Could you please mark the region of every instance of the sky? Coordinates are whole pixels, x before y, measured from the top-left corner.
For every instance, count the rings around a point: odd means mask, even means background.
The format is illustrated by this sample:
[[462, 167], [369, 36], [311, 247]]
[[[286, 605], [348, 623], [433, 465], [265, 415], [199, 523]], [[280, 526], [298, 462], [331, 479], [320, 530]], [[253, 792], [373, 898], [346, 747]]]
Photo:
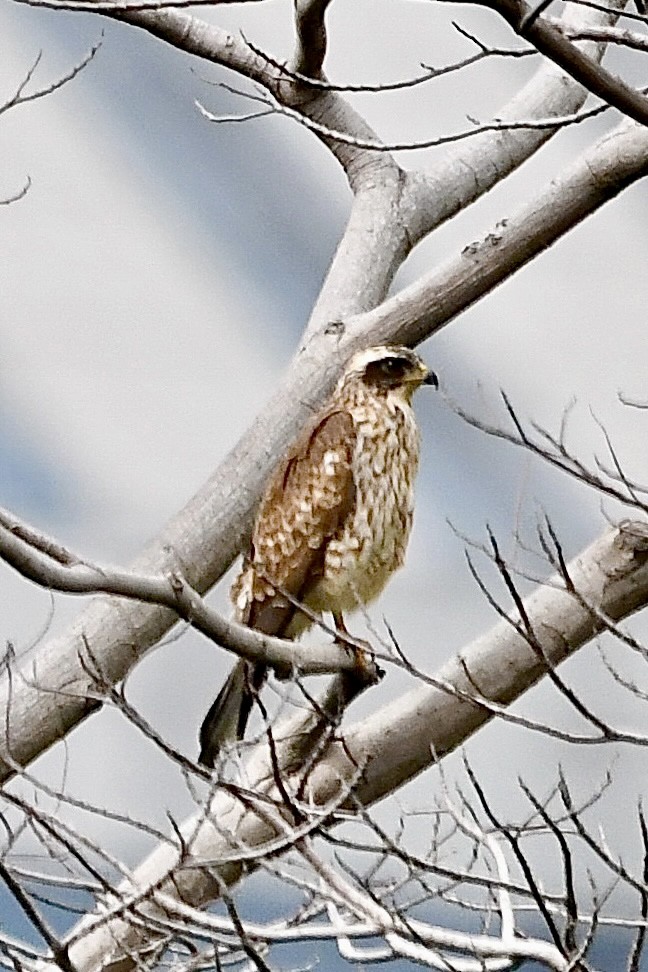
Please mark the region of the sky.
[[[130, 28], [86, 16], [31, 9], [4, 1], [0, 5], [0, 100], [9, 95], [42, 50], [33, 84], [47, 84], [69, 70], [103, 34], [101, 48], [88, 68], [62, 90], [0, 116], [0, 199], [32, 180], [26, 197], [0, 212], [0, 502], [88, 558], [125, 565], [198, 488], [263, 406], [295, 347], [343, 228], [351, 197], [340, 171], [313, 137], [285, 118], [213, 126], [195, 110], [196, 98], [212, 111], [245, 111], [245, 102], [215, 86], [226, 74], [191, 60]], [[385, 616], [414, 660], [430, 671], [496, 620], [468, 574], [461, 534], [483, 543], [488, 522], [512, 557], [516, 529], [531, 540], [538, 514], [549, 512], [570, 557], [594, 539], [619, 510], [517, 451], [469, 428], [452, 412], [448, 397], [487, 421], [504, 421], [499, 391], [504, 388], [521, 415], [556, 432], [565, 408], [573, 402], [570, 442], [585, 459], [605, 452], [596, 419], [604, 424], [636, 479], [648, 481], [644, 413], [622, 406], [618, 393], [645, 400], [648, 204], [645, 182], [638, 184], [424, 344], [420, 352], [439, 375], [444, 394], [417, 400], [423, 443], [415, 529], [406, 566], [371, 612], [377, 626]], [[339, 0], [330, 11], [330, 77], [345, 81], [395, 80], [467, 55], [467, 42], [449, 26], [453, 16], [491, 42], [511, 42], [491, 15], [448, 5]], [[168, 809], [180, 816], [192, 808], [189, 794], [115, 712], [104, 711], [73, 732], [68, 741], [34, 764], [51, 783], [65, 775], [71, 791], [97, 803], [132, 810], [160, 825]], [[467, 114], [488, 118], [536, 68], [527, 60], [494, 64], [411, 92], [357, 97], [357, 104], [384, 139], [414, 139], [465, 126]], [[156, 727], [188, 754], [194, 754], [198, 727], [230, 660], [196, 635], [183, 634], [150, 654], [129, 679], [129, 693]], [[613, 119], [568, 131], [477, 204], [420, 244], [398, 276], [398, 288], [483, 234], [559, 171]], [[469, 752], [506, 807], [520, 805], [516, 773], [547, 789], [560, 761], [583, 790], [603, 777], [612, 753], [597, 747], [567, 751], [546, 738], [494, 724], [469, 744]], [[49, 598], [0, 564], [0, 634], [20, 651], [64, 627], [82, 606], [76, 597]], [[292, 34], [289, 3], [269, 2], [200, 13], [280, 55], [288, 55]], [[617, 808], [635, 800], [646, 773], [636, 752], [615, 753], [620, 792], [600, 810], [607, 828], [623, 849], [633, 848]], [[606, 715], [635, 717], [622, 694], [591, 675], [596, 655], [588, 648], [564, 668], [569, 680]], [[565, 705], [545, 685], [525, 698], [520, 711], [574, 725]], [[355, 707], [354, 719], [408, 686], [404, 676], [394, 674]], [[143, 853], [142, 836], [115, 831], [111, 838], [131, 864]], [[403, 165], [434, 166], [439, 152], [402, 153]], [[423, 801], [434, 776], [427, 774], [401, 799]], [[226, 581], [212, 594], [212, 603], [228, 611]], [[616, 59], [613, 63], [633, 78], [637, 64]], [[106, 822], [94, 820], [87, 827], [103, 835]]]

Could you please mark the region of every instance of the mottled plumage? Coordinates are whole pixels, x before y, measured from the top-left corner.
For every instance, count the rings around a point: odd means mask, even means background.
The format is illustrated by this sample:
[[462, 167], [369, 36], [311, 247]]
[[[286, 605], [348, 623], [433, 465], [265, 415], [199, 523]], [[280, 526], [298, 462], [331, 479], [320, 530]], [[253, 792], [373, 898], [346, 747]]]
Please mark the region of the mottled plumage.
[[[267, 486], [256, 517], [250, 548], [231, 592], [236, 619], [265, 633], [295, 639], [314, 622], [292, 602], [297, 601], [316, 613], [332, 612], [338, 630], [345, 630], [342, 614], [376, 599], [392, 574], [403, 563], [413, 516], [413, 487], [418, 465], [419, 433], [410, 403], [413, 392], [421, 383], [436, 384], [436, 378], [413, 352], [403, 347], [378, 347], [359, 352], [351, 358], [328, 403], [305, 427], [278, 464]], [[266, 667], [241, 661], [236, 665], [201, 727], [201, 761], [212, 767], [222, 742], [243, 735], [253, 698], [265, 677]]]

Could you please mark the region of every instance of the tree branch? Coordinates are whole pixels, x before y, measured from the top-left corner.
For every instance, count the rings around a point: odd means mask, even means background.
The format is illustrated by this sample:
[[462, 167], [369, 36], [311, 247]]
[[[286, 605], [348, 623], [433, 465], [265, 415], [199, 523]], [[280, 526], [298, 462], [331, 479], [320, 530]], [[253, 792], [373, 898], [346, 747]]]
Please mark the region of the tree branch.
[[635, 181], [648, 175], [648, 128], [624, 121], [619, 127], [599, 141], [534, 197], [496, 226], [484, 238], [465, 247], [459, 256], [455, 256], [391, 298], [374, 310], [345, 322], [354, 343], [360, 345], [371, 337], [371, 341], [393, 340], [406, 344], [415, 344], [430, 336], [547, 248]]
[[[284, 381], [253, 426], [186, 507], [158, 535], [130, 567], [133, 573], [161, 575], [180, 574], [199, 595], [212, 587], [246, 543], [255, 507], [274, 462], [309, 414], [329, 392], [351, 348], [382, 339], [414, 343], [435, 330], [570, 227], [561, 217], [570, 207], [554, 205], [558, 194], [545, 193], [553, 212], [522, 212], [536, 235], [530, 250], [522, 225], [516, 227], [516, 240], [522, 240], [522, 256], [516, 261], [499, 232], [372, 313], [368, 313], [383, 301], [398, 269], [415, 242], [515, 168], [550, 136], [546, 131], [482, 136], [429, 172], [406, 175], [388, 158], [353, 149], [347, 169], [355, 194], [349, 221], [300, 347]], [[95, 601], [66, 633], [37, 648], [0, 687], [0, 703], [6, 712], [12, 757], [23, 765], [57, 741], [93, 709], [86, 699], [87, 677], [80, 663], [86, 641], [101, 663], [103, 676], [113, 684], [123, 679], [140, 657], [163, 636], [175, 619], [171, 612], [141, 603]], [[231, 69], [263, 85], [271, 85], [266, 62], [239, 37], [180, 12], [169, 10], [118, 15], [127, 23], [146, 30], [183, 51]], [[647, 153], [641, 135], [629, 131], [610, 146], [609, 166], [618, 163], [618, 172], [575, 171], [575, 194], [581, 218], [645, 171], [637, 155]], [[586, 93], [551, 65], [543, 68], [501, 114], [502, 118], [576, 110]], [[569, 24], [610, 23], [613, 14], [579, 10]], [[329, 91], [317, 103], [318, 110], [345, 111], [344, 102]], [[10, 765], [0, 763], [0, 782], [13, 773]], [[327, 125], [349, 130], [334, 117], [325, 117]], [[585, 156], [581, 169], [587, 169], [590, 156]], [[600, 56], [603, 47], [588, 46]]]
[[648, 126], [648, 99], [593, 60], [567, 39], [561, 31], [548, 21], [532, 17], [532, 8], [522, 0], [474, 0], [480, 4], [494, 10], [506, 20], [515, 32], [530, 42], [541, 53], [548, 57], [590, 91], [632, 119]]
[[640, 33], [625, 28], [608, 26], [573, 28], [563, 26], [559, 20], [551, 18], [548, 22], [557, 27], [571, 40], [592, 40], [609, 44], [611, 43], [642, 51], [648, 51], [648, 36], [644, 33]]
[[[179, 572], [170, 572], [167, 576], [145, 575], [96, 564], [86, 561], [16, 520], [12, 515], [0, 509], [0, 557], [26, 578], [47, 589], [82, 595], [97, 593], [109, 594], [167, 608], [215, 643], [248, 660], [261, 662], [277, 669], [284, 675], [294, 671], [304, 674], [334, 674], [340, 671], [353, 671], [359, 663], [357, 654], [349, 650], [349, 646], [332, 643], [314, 647], [269, 636], [234, 621], [229, 621], [208, 606]], [[362, 653], [363, 670], [374, 667], [369, 657]]]
[[296, 47], [291, 66], [292, 71], [313, 78], [321, 78], [327, 43], [327, 39], [325, 23], [325, 12], [331, 0], [295, 0]]
[[[179, 573], [200, 595], [214, 583], [243, 546], [250, 526], [253, 506], [262, 489], [274, 459], [304, 419], [308, 403], [318, 404], [330, 389], [341, 365], [353, 348], [386, 340], [414, 345], [431, 334], [635, 180], [648, 173], [648, 128], [626, 123], [600, 141], [561, 176], [482, 241], [465, 248], [462, 253], [369, 313], [351, 319], [312, 338], [295, 360], [277, 395], [262, 413], [250, 434], [246, 435], [193, 500], [132, 565], [133, 573], [165, 575]], [[52, 744], [92, 711], [87, 699], [87, 675], [80, 664], [86, 640], [101, 661], [104, 677], [113, 684], [123, 679], [143, 652], [160, 638], [174, 621], [170, 612], [140, 604], [94, 602], [67, 634], [48, 642], [18, 668], [11, 685], [6, 678], [0, 690], [0, 702], [7, 711], [12, 758], [23, 765]], [[356, 220], [362, 220], [364, 232], [378, 214], [363, 191], [352, 213], [350, 230], [339, 252], [358, 246]], [[384, 262], [373, 281], [376, 286], [391, 278]], [[10, 764], [0, 766], [0, 781], [13, 773]], [[351, 264], [349, 281], [357, 268]]]
[[[350, 779], [355, 779], [353, 800], [365, 806], [376, 802], [458, 747], [493, 715], [474, 702], [462, 702], [444, 690], [421, 685], [346, 731], [343, 738], [332, 741], [327, 752], [311, 770], [308, 777], [309, 805], [325, 809]], [[556, 667], [601, 631], [601, 621], [583, 606], [583, 601], [595, 604], [612, 619], [619, 620], [648, 604], [648, 527], [643, 523], [627, 523], [603, 536], [569, 565], [569, 575], [583, 600], [561, 587], [558, 576], [524, 600], [524, 610], [547, 659]], [[276, 828], [230, 794], [222, 792], [213, 796], [207, 817], [202, 813], [183, 824], [182, 833], [191, 835], [191, 860], [176, 870], [174, 853], [162, 845], [140, 865], [133, 880], [140, 889], [154, 888], [195, 906], [203, 905], [217, 893], [217, 886], [203, 862], [218, 870], [218, 881], [230, 885], [241, 877], [243, 865], [236, 854], [276, 839]], [[546, 674], [546, 667], [509, 620], [502, 621], [446, 663], [438, 674], [439, 680], [469, 694], [472, 683], [479, 685], [482, 695], [499, 704], [509, 704]], [[90, 917], [74, 930], [70, 957], [78, 972], [90, 972], [100, 965], [113, 971], [128, 972], [134, 965], [127, 951], [136, 952], [149, 941], [142, 923], [120, 917], [91, 929], [98, 919]], [[272, 793], [272, 774], [267, 747], [258, 746], [244, 769], [252, 791], [259, 796]], [[294, 718], [274, 729], [280, 766], [291, 749], [291, 740], [313, 716]], [[164, 906], [151, 895], [140, 908], [154, 913]]]

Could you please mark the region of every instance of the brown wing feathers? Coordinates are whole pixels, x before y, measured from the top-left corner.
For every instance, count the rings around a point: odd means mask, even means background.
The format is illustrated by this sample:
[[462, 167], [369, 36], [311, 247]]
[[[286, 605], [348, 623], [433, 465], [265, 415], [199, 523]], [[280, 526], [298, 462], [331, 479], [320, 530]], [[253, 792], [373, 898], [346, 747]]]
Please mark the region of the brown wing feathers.
[[[347, 412], [334, 410], [324, 414], [304, 430], [285, 459], [279, 463], [269, 483], [257, 515], [249, 556], [231, 591], [239, 621], [267, 634], [284, 636], [298, 609], [277, 587], [299, 602], [321, 574], [327, 542], [341, 530], [347, 516], [353, 513], [355, 494], [352, 467], [355, 438], [353, 420]], [[207, 715], [200, 730], [200, 762], [213, 767], [222, 743], [231, 738], [242, 738], [254, 698], [266, 676], [266, 666], [238, 661]]]
[[353, 422], [348, 412], [334, 411], [322, 416], [315, 425], [307, 428], [295, 443], [291, 452], [276, 470], [270, 482], [258, 513], [252, 540], [251, 560], [232, 590], [235, 604], [248, 583], [251, 596], [248, 601], [245, 623], [268, 634], [279, 635], [284, 632], [297, 610], [273, 585], [277, 586], [297, 600], [302, 599], [308, 587], [320, 574], [327, 542], [336, 534], [353, 509], [355, 493], [352, 471], [353, 450], [355, 442]]

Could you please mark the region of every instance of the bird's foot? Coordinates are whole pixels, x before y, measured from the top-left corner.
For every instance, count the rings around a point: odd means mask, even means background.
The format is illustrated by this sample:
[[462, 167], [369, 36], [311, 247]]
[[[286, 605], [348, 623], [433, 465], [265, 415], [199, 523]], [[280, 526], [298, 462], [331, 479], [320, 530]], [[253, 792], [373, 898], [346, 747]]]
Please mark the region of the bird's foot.
[[347, 629], [342, 615], [334, 612], [333, 616], [337, 633], [335, 642], [344, 646], [347, 651], [354, 653], [355, 665], [353, 672], [363, 686], [369, 686], [378, 683], [386, 673], [376, 664], [372, 646], [368, 641], [352, 636]]
[[352, 637], [348, 635], [337, 637], [336, 642], [344, 647], [354, 658], [354, 667], [351, 673], [357, 677], [362, 684], [368, 686], [379, 683], [385, 675], [385, 671], [376, 663], [372, 646], [370, 642], [364, 639]]

